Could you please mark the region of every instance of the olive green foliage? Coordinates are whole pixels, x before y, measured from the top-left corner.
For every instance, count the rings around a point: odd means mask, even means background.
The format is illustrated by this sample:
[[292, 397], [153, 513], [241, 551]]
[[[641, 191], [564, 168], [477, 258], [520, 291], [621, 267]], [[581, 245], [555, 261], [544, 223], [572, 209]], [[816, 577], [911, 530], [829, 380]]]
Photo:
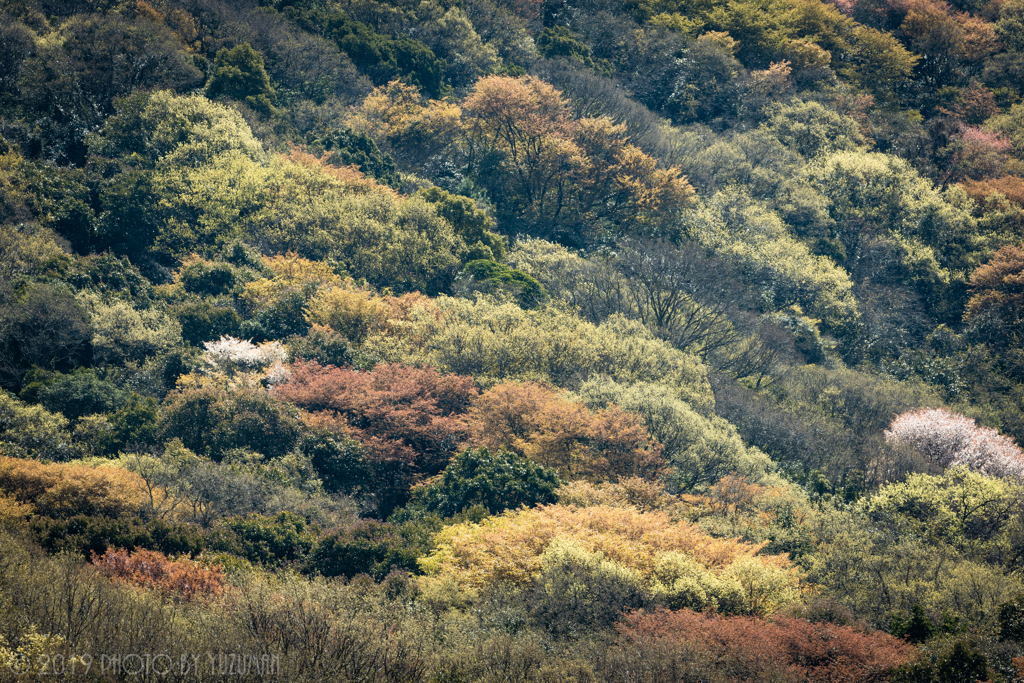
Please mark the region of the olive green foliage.
[[584, 67], [601, 71], [609, 71], [611, 66], [606, 63], [595, 63], [588, 46], [576, 38], [568, 28], [563, 26], [546, 27], [536, 38], [537, 52], [548, 59], [561, 57], [578, 62]]
[[355, 165], [365, 175], [376, 179], [384, 184], [397, 187], [399, 183], [399, 175], [394, 161], [390, 155], [380, 150], [374, 140], [363, 133], [349, 129], [344, 129], [319, 136], [307, 138], [309, 147], [314, 150], [325, 155], [326, 161], [333, 166], [342, 166]]
[[72, 374], [57, 376], [38, 383], [30, 383], [21, 391], [21, 396], [31, 395], [34, 401], [39, 402], [50, 411], [62, 414], [70, 420], [75, 420], [86, 415], [104, 412], [113, 412], [120, 408], [127, 397], [115, 385], [98, 377], [92, 369], [80, 369]]
[[86, 308], [65, 287], [55, 284], [33, 283], [16, 293], [7, 288], [0, 287], [0, 375], [0, 386], [17, 389], [26, 370], [33, 366], [52, 371], [67, 371], [81, 364], [84, 360], [93, 331]]
[[494, 222], [488, 214], [477, 207], [473, 200], [468, 197], [451, 194], [435, 186], [417, 191], [417, 194], [435, 206], [438, 215], [445, 219], [470, 248], [469, 256], [474, 259], [489, 259], [497, 261], [504, 261], [506, 247], [505, 238], [493, 231]]
[[444, 90], [443, 80], [445, 63], [436, 57], [434, 52], [420, 41], [403, 34], [395, 38], [379, 33], [365, 23], [354, 20], [335, 2], [320, 4], [301, 0], [281, 0], [271, 4], [297, 25], [337, 43], [338, 47], [348, 55], [356, 66], [367, 70], [375, 76], [375, 83], [382, 84], [402, 74], [433, 97], [439, 96]]
[[149, 167], [173, 168], [178, 165], [197, 167], [207, 163], [220, 154], [231, 151], [239, 151], [253, 160], [263, 160], [266, 154], [244, 120], [235, 110], [197, 95], [180, 96], [168, 91], [159, 91], [151, 94], [137, 93], [119, 102], [116, 114], [108, 119], [104, 127], [90, 143], [95, 153], [108, 157], [126, 157], [129, 161]]
[[440, 475], [414, 488], [409, 508], [423, 510], [445, 517], [451, 517], [474, 506], [482, 506], [492, 515], [524, 505], [549, 504], [557, 501], [556, 489], [562, 484], [555, 471], [536, 464], [518, 455], [499, 450], [492, 452], [484, 448], [466, 450], [456, 455]]
[[[1024, 235], [1024, 1], [916, 0], [544, 0], [260, 0], [254, 4], [195, 0], [0, 1], [0, 444], [10, 485], [0, 496], [0, 669], [14, 656], [79, 668], [86, 652], [281, 656], [277, 677], [291, 681], [605, 683], [768, 681], [1007, 682], [1024, 676], [1024, 484], [961, 467], [941, 468], [909, 444], [885, 441], [894, 414], [946, 407], [1020, 442], [1024, 435], [1024, 364], [1019, 327], [1019, 246]], [[137, 586], [98, 569], [143, 550], [158, 568], [216, 576], [204, 591], [162, 580]], [[453, 381], [460, 403], [446, 436], [401, 417], [439, 400]], [[589, 467], [600, 444], [625, 438], [629, 427], [644, 446]], [[395, 372], [438, 379], [412, 399], [387, 386]], [[588, 480], [566, 481], [541, 463], [555, 457]], [[642, 454], [648, 479], [615, 476]], [[276, 399], [304, 385], [310, 395], [294, 405]], [[763, 654], [777, 640], [793, 652]], [[480, 419], [505, 431], [494, 441]]]
[[275, 94], [264, 66], [263, 56], [248, 43], [243, 43], [232, 48], [223, 48], [217, 52], [214, 70], [207, 87], [207, 93], [211, 98], [222, 97], [229, 97], [245, 101], [252, 108], [265, 114], [272, 113]]
[[753, 480], [761, 479], [773, 467], [770, 459], [755, 447], [746, 447], [733, 426], [718, 416], [706, 417], [695, 410], [670, 387], [660, 383], [640, 382], [626, 385], [607, 379], [591, 379], [579, 388], [579, 396], [592, 408], [613, 404], [640, 415], [649, 431], [665, 448], [665, 456], [675, 469], [672, 478], [676, 487], [684, 490], [708, 485], [731, 473], [738, 473]]
[[274, 516], [251, 515], [241, 518], [229, 518], [221, 522], [221, 526], [231, 532], [231, 536], [224, 539], [222, 544], [233, 553], [254, 563], [273, 565], [294, 563], [304, 559], [316, 544], [317, 536], [315, 528], [311, 528], [304, 519], [290, 512], [282, 512]]
[[549, 299], [543, 286], [532, 277], [522, 272], [491, 260], [472, 260], [465, 265], [464, 272], [472, 278], [472, 284], [467, 283], [466, 288], [470, 290], [486, 291], [490, 293], [506, 292], [525, 308], [533, 308]]
[[277, 156], [262, 164], [240, 150], [231, 150], [198, 167], [177, 166], [158, 176], [164, 225], [155, 246], [180, 258], [194, 251], [212, 255], [231, 242], [244, 238], [262, 243], [272, 252], [294, 251], [309, 259], [335, 259], [353, 276], [362, 277], [376, 285], [435, 293], [447, 289], [461, 264], [466, 244], [428, 202], [418, 198], [401, 199], [389, 192], [376, 190], [356, 195], [343, 179], [333, 176], [316, 166], [306, 166]]
[[1012, 598], [1018, 590], [1016, 580], [1004, 573], [1000, 566], [969, 559], [948, 546], [937, 548], [923, 539], [894, 528], [880, 528], [866, 523], [866, 517], [851, 513], [834, 513], [824, 517], [812, 530], [817, 539], [818, 549], [810, 563], [809, 577], [877, 626], [889, 628], [894, 618], [909, 619], [916, 604], [937, 621], [942, 621], [942, 615], [956, 615], [962, 622], [994, 630], [999, 606]]
[[619, 382], [657, 381], [670, 387], [697, 412], [708, 415], [714, 409], [705, 367], [695, 358], [656, 338], [641, 324], [615, 315], [600, 325], [595, 325], [556, 305], [525, 311], [514, 304], [502, 304], [483, 298], [474, 302], [442, 297], [435, 302], [446, 323], [443, 327], [427, 312], [405, 329], [402, 336], [373, 335], [366, 340], [362, 349], [391, 362], [420, 362], [454, 373], [473, 376], [482, 384], [489, 386], [507, 379], [531, 379], [559, 385], [572, 385], [595, 375], [607, 375]]
[[57, 461], [64, 461], [76, 455], [68, 425], [68, 421], [63, 415], [52, 413], [39, 405], [27, 405], [6, 392], [0, 391], [0, 447], [7, 456], [21, 457], [44, 458]]
[[533, 617], [550, 632], [559, 636], [579, 638], [590, 632], [612, 626], [622, 612], [647, 606], [651, 603], [640, 574], [616, 562], [606, 559], [600, 551], [588, 552], [586, 548], [570, 541], [560, 543], [556, 541], [546, 549], [540, 559], [541, 571], [536, 579], [529, 605]]
[[322, 539], [308, 560], [308, 571], [328, 576], [352, 577], [361, 574], [367, 574], [379, 581], [395, 570], [408, 571], [417, 569], [416, 559], [428, 553], [432, 547], [431, 537], [440, 527], [437, 517], [394, 524], [369, 520], [361, 521], [350, 527], [335, 530]]
[[283, 456], [294, 446], [300, 432], [296, 409], [272, 399], [261, 388], [228, 390], [227, 388], [209, 385], [199, 388], [178, 390], [168, 396], [161, 412], [161, 428], [164, 439], [180, 439], [184, 446], [198, 453], [220, 460], [232, 449], [244, 448], [272, 457]]

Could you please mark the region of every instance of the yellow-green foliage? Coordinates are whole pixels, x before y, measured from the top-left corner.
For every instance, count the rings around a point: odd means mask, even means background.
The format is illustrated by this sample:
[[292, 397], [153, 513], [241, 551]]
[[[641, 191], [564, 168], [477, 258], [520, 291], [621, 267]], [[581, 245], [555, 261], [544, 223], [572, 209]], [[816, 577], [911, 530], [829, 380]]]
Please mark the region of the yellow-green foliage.
[[633, 507], [643, 512], [655, 510], [664, 510], [672, 513], [672, 509], [678, 506], [678, 499], [667, 492], [663, 484], [636, 477], [632, 477], [613, 482], [604, 482], [596, 484], [582, 480], [573, 481], [563, 485], [557, 491], [559, 503], [579, 507], [588, 507], [598, 505], [617, 507]]
[[817, 519], [810, 529], [817, 548], [809, 560], [809, 579], [847, 604], [856, 614], [863, 615], [876, 625], [884, 628], [893, 615], [910, 616], [915, 605], [920, 605], [929, 614], [958, 616], [963, 623], [983, 628], [992, 627], [999, 606], [1021, 591], [1019, 580], [1004, 573], [1001, 568], [966, 559], [949, 546], [937, 546], [907, 531], [896, 528], [885, 530], [872, 526], [863, 515], [845, 512], [832, 512]]
[[[948, 280], [950, 275], [943, 268], [965, 269], [976, 265], [980, 247], [973, 219], [964, 207], [946, 201], [930, 181], [920, 176], [907, 161], [891, 155], [852, 150], [825, 155], [813, 161], [805, 169], [805, 177], [831, 201], [830, 214], [842, 230], [898, 236], [906, 246], [904, 262], [916, 279]], [[942, 263], [929, 266], [927, 274], [920, 271], [929, 258], [921, 252], [925, 245], [935, 248]], [[860, 239], [859, 235], [850, 234], [841, 237], [848, 245]]]
[[654, 337], [643, 325], [620, 316], [613, 316], [600, 325], [591, 324], [563, 307], [553, 305], [526, 311], [511, 303], [500, 303], [482, 296], [475, 302], [441, 296], [435, 300], [432, 310], [422, 309], [397, 336], [371, 335], [364, 345], [364, 350], [390, 362], [426, 363], [444, 371], [473, 376], [481, 385], [489, 386], [505, 380], [531, 379], [563, 386], [581, 381], [593, 375], [607, 375], [619, 382], [658, 381], [672, 388], [680, 398], [702, 414], [712, 414], [714, 401], [703, 365], [695, 358]]
[[263, 262], [270, 272], [267, 277], [260, 277], [245, 283], [243, 291], [239, 295], [239, 300], [245, 313], [251, 315], [265, 309], [271, 308], [289, 295], [300, 294], [305, 298], [316, 294], [321, 287], [328, 285], [341, 285], [345, 280], [335, 273], [328, 263], [305, 259], [292, 252], [286, 254], [263, 258]]
[[336, 259], [352, 274], [379, 286], [436, 291], [445, 287], [455, 275], [467, 246], [446, 221], [438, 216], [433, 206], [417, 196], [403, 200], [387, 188], [362, 188], [329, 172], [329, 168], [277, 156], [262, 164], [236, 149], [217, 156], [208, 165], [170, 167], [157, 177], [163, 226], [156, 244], [180, 257], [192, 251], [211, 253], [227, 242], [239, 239], [255, 240], [273, 252], [293, 251], [307, 259]]
[[64, 658], [65, 639], [59, 635], [39, 634], [34, 625], [30, 625], [27, 629], [10, 638], [0, 634], [0, 665], [8, 665], [12, 671], [16, 671], [20, 675], [33, 674], [37, 676], [54, 675], [54, 657]]
[[[234, 109], [211, 101], [200, 95], [177, 95], [169, 91], [157, 91], [150, 96], [138, 118], [130, 122], [139, 129], [131, 131], [131, 135], [143, 134], [146, 138], [146, 152], [165, 169], [180, 166], [196, 167], [212, 163], [218, 156], [230, 151], [236, 151], [253, 160], [263, 160], [266, 156], [261, 144], [254, 136], [242, 116]], [[115, 153], [120, 150], [109, 149], [113, 139], [98, 139], [96, 150], [102, 153]]]
[[102, 362], [119, 363], [142, 360], [147, 356], [163, 352], [181, 344], [181, 327], [178, 321], [156, 308], [138, 310], [128, 302], [116, 300], [106, 304], [94, 295], [85, 293], [79, 298], [91, 311], [91, 325], [93, 329], [92, 345], [96, 359]]
[[671, 387], [661, 383], [645, 382], [621, 384], [605, 377], [590, 379], [579, 388], [579, 396], [591, 407], [602, 407], [613, 404], [640, 415], [651, 435], [664, 445], [666, 459], [675, 466], [677, 483], [683, 488], [711, 484], [729, 473], [737, 473], [754, 480], [761, 478], [771, 469], [772, 463], [768, 456], [755, 447], [746, 447], [732, 424], [715, 415], [706, 416], [695, 410]]
[[879, 492], [862, 502], [862, 510], [879, 524], [887, 525], [937, 544], [947, 544], [970, 559], [1000, 564], [1010, 569], [1021, 569], [1021, 554], [1024, 550], [1024, 525], [1020, 519], [1024, 509], [1024, 486], [1010, 479], [997, 479], [971, 470], [964, 464], [947, 469], [942, 475], [912, 474], [905, 481], [886, 485]]
[[[480, 524], [467, 523], [446, 527], [435, 538], [437, 546], [433, 553], [419, 562], [432, 578], [453, 580], [464, 588], [477, 589], [507, 581], [524, 586], [542, 573], [545, 565], [562, 552], [600, 554], [600, 563], [607, 569], [636, 576], [646, 589], [672, 603], [717, 607], [738, 613], [769, 614], [796, 598], [798, 576], [783, 556], [757, 556], [762, 546], [709, 537], [689, 522], [674, 522], [662, 511], [643, 512], [631, 507], [597, 506], [582, 508], [560, 504], [510, 512], [483, 520]], [[703, 595], [703, 604], [685, 602], [695, 596]]]
[[70, 257], [56, 241], [57, 237], [52, 231], [44, 228], [29, 229], [22, 227], [0, 226], [0, 281], [9, 281], [19, 275], [40, 275], [50, 273], [59, 273], [67, 269], [72, 262]]
[[385, 329], [392, 311], [383, 298], [376, 295], [370, 290], [350, 281], [339, 285], [323, 288], [310, 300], [306, 309], [306, 320], [311, 324], [319, 324], [327, 326], [344, 336], [353, 343], [361, 343], [368, 334]]
[[794, 238], [778, 215], [761, 204], [730, 191], [717, 193], [709, 201], [686, 215], [687, 232], [702, 245], [737, 264], [746, 279], [761, 285], [767, 296], [767, 306], [779, 309], [797, 302], [836, 333], [849, 333], [860, 318], [849, 275], [826, 257], [812, 254], [805, 244]]
[[68, 420], [60, 413], [53, 413], [38, 405], [28, 405], [0, 389], [0, 453], [12, 456], [42, 458], [54, 460], [66, 460], [74, 454], [74, 450]]

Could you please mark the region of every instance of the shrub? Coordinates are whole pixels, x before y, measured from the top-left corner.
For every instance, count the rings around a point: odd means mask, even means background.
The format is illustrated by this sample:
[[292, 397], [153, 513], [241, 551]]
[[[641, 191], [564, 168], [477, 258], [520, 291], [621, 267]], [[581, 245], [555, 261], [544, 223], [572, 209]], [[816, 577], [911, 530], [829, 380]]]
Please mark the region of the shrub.
[[174, 307], [172, 311], [182, 328], [182, 337], [184, 341], [197, 346], [206, 341], [215, 339], [225, 335], [237, 335], [242, 321], [235, 309], [216, 305], [204, 300], [191, 302]]
[[550, 299], [543, 285], [538, 282], [530, 275], [491, 260], [480, 259], [468, 261], [465, 266], [464, 272], [474, 283], [465, 285], [467, 290], [492, 292], [508, 292], [523, 308], [533, 308]]
[[870, 683], [886, 681], [893, 670], [910, 660], [914, 651], [911, 646], [885, 633], [865, 633], [854, 628], [828, 623], [815, 623], [791, 617], [777, 617], [770, 621], [747, 617], [723, 617], [684, 610], [671, 612], [661, 610], [654, 612], [636, 612], [627, 616], [618, 627], [619, 635], [615, 648], [635, 656], [659, 644], [668, 646], [693, 645], [733, 680], [785, 680], [830, 683]]
[[141, 549], [131, 552], [110, 548], [102, 556], [92, 555], [92, 563], [105, 576], [141, 587], [156, 590], [161, 593], [188, 601], [199, 600], [217, 595], [224, 590], [223, 573], [221, 566], [206, 566], [185, 558], [171, 560], [159, 552]]
[[364, 573], [378, 581], [382, 580], [394, 569], [412, 571], [417, 571], [417, 558], [428, 553], [432, 547], [431, 536], [437, 529], [437, 524], [428, 520], [422, 520], [395, 524], [373, 520], [363, 520], [350, 527], [336, 530], [323, 538], [307, 561], [307, 571], [324, 575], [351, 577]]
[[451, 517], [474, 506], [482, 506], [493, 515], [508, 509], [554, 503], [557, 499], [556, 490], [561, 483], [556, 472], [514, 454], [499, 450], [493, 452], [483, 448], [465, 450], [457, 455], [440, 475], [414, 488], [410, 507], [431, 512], [443, 517]]
[[125, 515], [136, 515], [142, 512], [145, 493], [144, 482], [138, 475], [115, 466], [91, 467], [85, 465], [63, 464], [45, 465], [35, 461], [0, 456], [0, 490], [14, 496], [18, 502], [34, 504], [37, 514], [58, 518], [79, 515], [100, 515], [114, 517]]

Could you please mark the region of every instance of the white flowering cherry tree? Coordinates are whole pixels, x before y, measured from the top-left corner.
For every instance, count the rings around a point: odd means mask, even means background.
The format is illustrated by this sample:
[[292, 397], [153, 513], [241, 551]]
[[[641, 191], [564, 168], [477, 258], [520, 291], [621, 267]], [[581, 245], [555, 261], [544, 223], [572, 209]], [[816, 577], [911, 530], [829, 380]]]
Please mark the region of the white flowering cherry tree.
[[998, 477], [1011, 477], [1024, 480], [1024, 451], [1009, 438], [999, 434], [997, 430], [976, 424], [974, 420], [944, 408], [924, 408], [906, 412], [896, 417], [885, 434], [887, 440], [913, 446], [932, 462], [942, 467], [962, 464], [982, 473]]

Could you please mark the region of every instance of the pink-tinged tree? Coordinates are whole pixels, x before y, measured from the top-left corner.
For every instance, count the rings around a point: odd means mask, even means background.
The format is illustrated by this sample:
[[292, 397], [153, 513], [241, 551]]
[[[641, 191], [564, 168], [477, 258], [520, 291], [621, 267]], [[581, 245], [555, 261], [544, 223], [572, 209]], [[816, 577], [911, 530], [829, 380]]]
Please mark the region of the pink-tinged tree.
[[953, 465], [962, 464], [990, 476], [1024, 478], [1024, 452], [1009, 438], [1000, 434], [994, 429], [978, 425], [971, 419], [943, 408], [908, 411], [896, 417], [885, 434], [888, 441], [912, 445], [931, 462], [945, 468]]
[[1012, 148], [1012, 142], [1000, 133], [988, 131], [972, 126], [960, 124], [960, 129], [947, 146], [939, 152], [945, 157], [946, 169], [943, 178], [943, 186], [967, 179], [978, 180], [1002, 175], [1003, 169]]

